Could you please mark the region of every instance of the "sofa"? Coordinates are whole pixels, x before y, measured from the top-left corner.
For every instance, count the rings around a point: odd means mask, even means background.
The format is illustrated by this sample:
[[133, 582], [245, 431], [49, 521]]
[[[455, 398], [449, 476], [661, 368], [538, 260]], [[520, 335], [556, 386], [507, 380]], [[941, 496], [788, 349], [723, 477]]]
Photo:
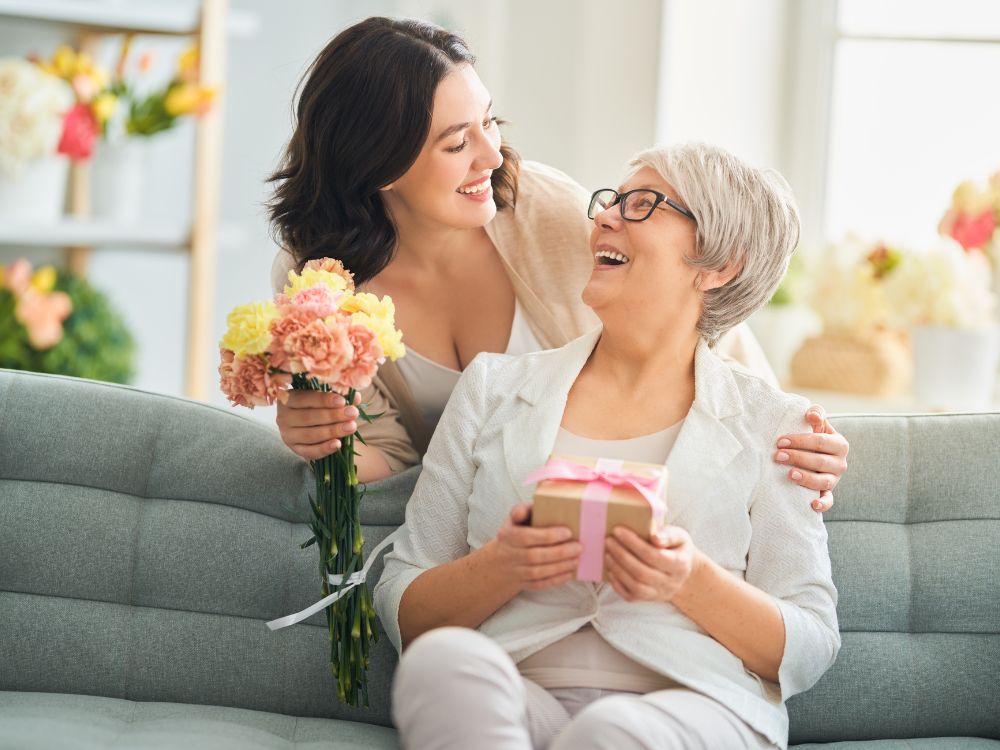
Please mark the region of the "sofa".
[[[84, 380], [0, 370], [0, 749], [152, 748], [321, 750], [398, 747], [388, 699], [395, 654], [384, 636], [372, 653], [370, 709], [340, 705], [327, 661], [327, 635], [322, 612], [297, 626], [271, 633], [264, 622], [303, 608], [320, 598], [314, 548], [298, 548], [307, 537], [309, 468], [283, 446], [274, 430], [241, 414], [174, 397]], [[1000, 414], [838, 417], [835, 425], [851, 440], [851, 468], [827, 517], [843, 641], [838, 661], [813, 689], [789, 700], [792, 746], [882, 750], [901, 748], [1000, 748]], [[397, 527], [419, 468], [371, 486], [362, 512], [369, 549]]]

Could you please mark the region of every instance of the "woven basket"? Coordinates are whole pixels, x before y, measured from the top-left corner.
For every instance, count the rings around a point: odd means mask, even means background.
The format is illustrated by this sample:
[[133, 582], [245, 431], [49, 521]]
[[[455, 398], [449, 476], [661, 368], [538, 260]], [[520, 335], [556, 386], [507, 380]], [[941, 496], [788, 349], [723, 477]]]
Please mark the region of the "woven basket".
[[794, 384], [799, 387], [847, 392], [866, 395], [889, 396], [899, 394], [908, 388], [912, 379], [912, 358], [908, 342], [905, 337], [895, 332], [873, 331], [862, 334], [825, 333], [807, 340], [792, 358], [791, 374]]

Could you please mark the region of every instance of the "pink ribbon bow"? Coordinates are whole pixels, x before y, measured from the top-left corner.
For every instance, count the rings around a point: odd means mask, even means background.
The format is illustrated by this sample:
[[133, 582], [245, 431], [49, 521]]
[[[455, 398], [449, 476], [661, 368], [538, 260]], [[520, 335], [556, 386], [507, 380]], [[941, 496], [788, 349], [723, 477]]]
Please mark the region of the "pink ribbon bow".
[[600, 458], [594, 468], [563, 459], [552, 459], [543, 467], [530, 473], [525, 480], [525, 485], [547, 480], [578, 481], [587, 483], [581, 497], [580, 526], [579, 540], [583, 547], [577, 571], [577, 579], [583, 581], [602, 581], [602, 575], [607, 516], [607, 503], [614, 486], [629, 486], [636, 490], [650, 505], [655, 525], [659, 525], [665, 515], [666, 509], [665, 504], [656, 491], [663, 475], [659, 472], [651, 476], [622, 471], [624, 461]]

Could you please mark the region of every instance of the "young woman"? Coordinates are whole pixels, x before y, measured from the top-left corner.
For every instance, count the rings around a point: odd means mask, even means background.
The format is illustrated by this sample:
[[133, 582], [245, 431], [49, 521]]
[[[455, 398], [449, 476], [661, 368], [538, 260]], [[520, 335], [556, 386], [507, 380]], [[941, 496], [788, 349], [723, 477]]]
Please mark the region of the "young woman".
[[[368, 446], [358, 455], [359, 479], [370, 482], [418, 463], [460, 373], [479, 352], [524, 353], [563, 345], [599, 324], [595, 315], [579, 298], [590, 271], [586, 190], [555, 169], [521, 160], [501, 139], [490, 96], [473, 69], [474, 57], [460, 38], [427, 22], [374, 17], [344, 30], [318, 55], [303, 82], [297, 106], [297, 123], [282, 164], [271, 178], [277, 185], [270, 213], [283, 250], [274, 261], [273, 285], [280, 292], [289, 270], [314, 257], [336, 256], [353, 272], [360, 290], [393, 297], [408, 356], [383, 366], [373, 387], [358, 399], [381, 418], [361, 430]], [[789, 479], [824, 494], [813, 499], [814, 510], [826, 510], [832, 502], [831, 491], [846, 468], [847, 442], [828, 425], [820, 407], [811, 407], [806, 416], [813, 433], [775, 435], [775, 461], [789, 465]], [[285, 444], [305, 459], [318, 458], [339, 448], [339, 439], [357, 430], [357, 408], [336, 395], [293, 391], [287, 405], [278, 406], [277, 423]], [[774, 377], [750, 331], [742, 324], [722, 338], [715, 350], [773, 382]]]
[[[406, 513], [405, 531], [389, 555], [373, 598], [384, 628], [402, 654], [393, 689], [393, 716], [405, 748], [501, 750], [665, 750], [669, 748], [786, 748], [789, 719], [782, 702], [813, 685], [833, 662], [841, 645], [824, 521], [805, 506], [808, 492], [787, 481], [770, 459], [773, 432], [800, 428], [805, 402], [723, 362], [712, 349], [718, 338], [765, 303], [778, 285], [799, 236], [798, 214], [786, 183], [774, 173], [752, 169], [721, 149], [696, 145], [646, 151], [637, 157], [623, 186], [593, 194], [592, 275], [582, 294], [603, 325], [562, 348], [518, 357], [482, 354], [465, 371], [432, 439]], [[573, 580], [582, 550], [565, 527], [526, 527], [531, 492], [524, 479], [553, 453], [667, 464], [666, 526], [649, 541], [620, 526], [604, 544], [605, 584]]]

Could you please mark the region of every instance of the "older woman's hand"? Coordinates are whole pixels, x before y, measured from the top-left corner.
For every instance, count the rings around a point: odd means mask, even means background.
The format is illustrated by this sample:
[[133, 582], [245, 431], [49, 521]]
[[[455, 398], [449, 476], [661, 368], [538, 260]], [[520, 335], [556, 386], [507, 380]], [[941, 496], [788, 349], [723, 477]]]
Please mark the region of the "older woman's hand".
[[847, 456], [850, 448], [847, 440], [834, 429], [825, 418], [823, 406], [811, 405], [805, 416], [814, 432], [780, 436], [777, 442], [778, 449], [774, 455], [775, 462], [791, 466], [787, 477], [801, 486], [818, 491], [820, 495], [812, 501], [812, 508], [818, 512], [824, 512], [834, 505], [832, 492], [847, 469]]
[[530, 518], [530, 505], [519, 504], [514, 506], [510, 514], [498, 531], [495, 540], [494, 560], [499, 569], [504, 571], [517, 583], [520, 590], [540, 590], [560, 585], [573, 579], [579, 563], [582, 546], [579, 542], [571, 541], [571, 530], [564, 526], [533, 528], [527, 525]]
[[654, 533], [650, 541], [646, 541], [630, 529], [620, 526], [616, 526], [611, 537], [606, 539], [604, 563], [608, 581], [619, 595], [627, 601], [652, 601], [669, 602], [690, 578], [697, 563], [697, 550], [688, 532], [677, 526], [668, 526], [660, 533]]

